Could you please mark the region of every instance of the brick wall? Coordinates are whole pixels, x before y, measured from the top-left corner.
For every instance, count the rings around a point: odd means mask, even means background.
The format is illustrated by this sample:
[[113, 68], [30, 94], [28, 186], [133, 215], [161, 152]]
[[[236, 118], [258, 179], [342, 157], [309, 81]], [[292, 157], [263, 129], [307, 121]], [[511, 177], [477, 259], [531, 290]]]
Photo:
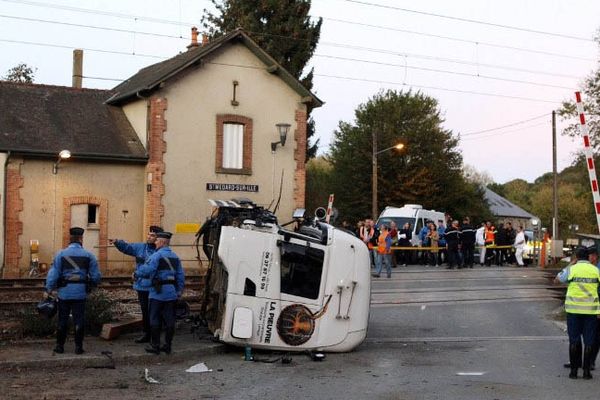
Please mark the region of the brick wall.
[[22, 160], [16, 160], [11, 162], [7, 165], [6, 178], [6, 225], [5, 248], [5, 266], [3, 272], [3, 278], [16, 278], [20, 277], [20, 273], [18, 263], [22, 256], [22, 247], [19, 243], [19, 239], [23, 232], [23, 224], [20, 219], [20, 215], [23, 210], [23, 200], [20, 196], [20, 190], [24, 184], [24, 179], [21, 175], [21, 170]]
[[165, 187], [163, 181], [163, 176], [165, 172], [165, 164], [163, 158], [164, 154], [167, 150], [167, 146], [163, 136], [167, 128], [167, 122], [165, 116], [165, 112], [167, 109], [167, 100], [163, 98], [154, 97], [150, 99], [150, 117], [148, 137], [148, 148], [149, 160], [146, 167], [146, 176], [152, 175], [152, 180], [146, 183], [151, 185], [151, 190], [146, 192], [145, 211], [145, 221], [144, 232], [148, 231], [150, 225], [162, 226], [162, 218], [164, 215], [164, 206], [162, 203], [162, 198], [165, 193]]
[[69, 231], [71, 227], [71, 214], [70, 210], [72, 205], [85, 204], [90, 204], [98, 206], [99, 212], [99, 219], [98, 223], [99, 229], [99, 244], [98, 261], [103, 272], [106, 271], [107, 265], [107, 255], [108, 235], [108, 200], [92, 196], [76, 196], [76, 197], [63, 198], [63, 211], [62, 234], [62, 240], [63, 248], [67, 246], [70, 238]]
[[[216, 124], [216, 163], [215, 167], [217, 173], [244, 174], [252, 175], [252, 153], [253, 149], [252, 145], [253, 135], [253, 119], [242, 116], [231, 114], [223, 114], [217, 115]], [[227, 169], [222, 167], [223, 161], [223, 124], [227, 123], [235, 123], [244, 125], [243, 150], [243, 169]]]
[[294, 202], [296, 208], [305, 208], [306, 168], [305, 170], [307, 138], [307, 112], [298, 110], [295, 113], [296, 129], [294, 135], [296, 143], [296, 148], [294, 154], [294, 158], [296, 162], [296, 167], [294, 177]]

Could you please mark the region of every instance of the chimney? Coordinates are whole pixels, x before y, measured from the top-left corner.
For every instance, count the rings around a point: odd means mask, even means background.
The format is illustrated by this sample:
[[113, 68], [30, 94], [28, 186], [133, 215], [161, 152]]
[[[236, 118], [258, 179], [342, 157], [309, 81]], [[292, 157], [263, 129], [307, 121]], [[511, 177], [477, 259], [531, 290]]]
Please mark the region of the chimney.
[[191, 50], [199, 46], [198, 41], [198, 31], [196, 27], [192, 27], [191, 32], [191, 42], [187, 47], [188, 50]]
[[73, 60], [72, 83], [72, 87], [77, 88], [82, 88], [83, 68], [82, 64], [83, 64], [83, 49], [74, 49], [73, 52]]
[[208, 43], [209, 45], [209, 38], [207, 34], [203, 33], [202, 36], [202, 45], [203, 47], [207, 45]]

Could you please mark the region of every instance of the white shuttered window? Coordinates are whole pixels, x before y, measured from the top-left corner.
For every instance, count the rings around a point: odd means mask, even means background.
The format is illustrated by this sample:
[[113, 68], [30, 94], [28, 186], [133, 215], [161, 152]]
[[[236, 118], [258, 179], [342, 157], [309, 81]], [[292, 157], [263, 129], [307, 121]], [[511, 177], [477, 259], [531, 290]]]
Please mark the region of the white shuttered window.
[[223, 168], [232, 169], [243, 169], [243, 147], [244, 125], [240, 124], [225, 123], [223, 126]]

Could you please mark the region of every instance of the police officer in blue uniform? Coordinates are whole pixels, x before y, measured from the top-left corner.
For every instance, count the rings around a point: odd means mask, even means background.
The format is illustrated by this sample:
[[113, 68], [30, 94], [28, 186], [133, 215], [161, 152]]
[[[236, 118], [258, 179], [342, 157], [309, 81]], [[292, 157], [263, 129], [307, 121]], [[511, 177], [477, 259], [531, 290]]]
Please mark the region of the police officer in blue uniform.
[[[175, 326], [175, 306], [177, 299], [181, 297], [184, 287], [184, 272], [179, 258], [169, 247], [170, 240], [172, 235], [170, 232], [157, 232], [156, 247], [157, 251], [149, 257], [145, 264], [138, 269], [138, 274], [143, 277], [152, 281], [152, 286], [149, 294], [151, 337], [150, 346], [146, 347], [146, 352], [158, 354], [162, 351], [170, 355]], [[161, 321], [165, 327], [165, 345], [160, 347], [161, 331]]]
[[136, 270], [133, 275], [134, 282], [133, 289], [137, 291], [138, 298], [142, 312], [143, 330], [143, 335], [135, 340], [136, 343], [146, 343], [150, 341], [149, 297], [149, 293], [152, 283], [150, 279], [143, 278], [139, 275], [138, 270], [146, 261], [150, 256], [156, 252], [156, 234], [163, 231], [162, 227], [154, 226], [150, 226], [148, 231], [146, 243], [129, 243], [123, 240], [115, 239], [109, 239], [109, 243], [114, 245], [122, 253], [135, 257], [136, 263]]
[[75, 329], [75, 353], [81, 355], [84, 351], [83, 346], [85, 319], [85, 302], [89, 289], [100, 282], [101, 276], [96, 258], [93, 254], [82, 247], [84, 228], [74, 227], [70, 229], [70, 244], [64, 249], [57, 253], [47, 277], [45, 297], [49, 295], [52, 291], [58, 289], [58, 317], [57, 340], [54, 353], [63, 353], [68, 329], [69, 316], [72, 312]]

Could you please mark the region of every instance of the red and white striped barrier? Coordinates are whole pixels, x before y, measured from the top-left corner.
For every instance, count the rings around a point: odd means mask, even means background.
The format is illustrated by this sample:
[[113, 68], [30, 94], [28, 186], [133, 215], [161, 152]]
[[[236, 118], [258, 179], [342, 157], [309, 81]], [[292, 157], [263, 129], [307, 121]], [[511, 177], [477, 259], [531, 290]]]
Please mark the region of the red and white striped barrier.
[[577, 109], [580, 121], [580, 133], [582, 134], [584, 141], [584, 149], [593, 197], [594, 206], [599, 232], [600, 234], [600, 196], [598, 184], [593, 157], [593, 154], [590, 142], [589, 134], [589, 130], [586, 124], [583, 104], [581, 98], [581, 92], [575, 92]]
[[328, 201], [328, 205], [326, 213], [326, 217], [325, 222], [329, 224], [332, 212], [332, 208], [334, 200], [334, 194], [330, 194]]

